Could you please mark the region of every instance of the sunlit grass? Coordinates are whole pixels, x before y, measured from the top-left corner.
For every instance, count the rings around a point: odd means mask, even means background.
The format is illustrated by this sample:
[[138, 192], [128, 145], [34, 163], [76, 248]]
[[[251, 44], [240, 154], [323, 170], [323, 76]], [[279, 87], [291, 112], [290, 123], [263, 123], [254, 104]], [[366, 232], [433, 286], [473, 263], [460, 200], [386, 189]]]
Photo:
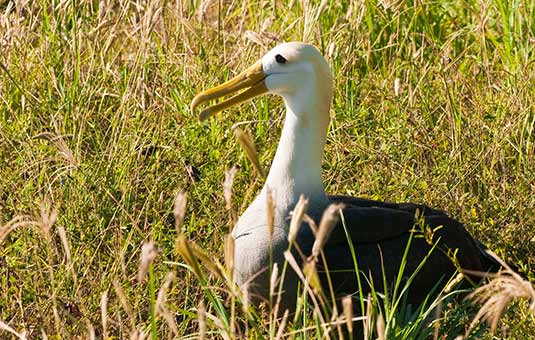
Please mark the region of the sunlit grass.
[[[335, 77], [335, 93], [323, 171], [328, 192], [393, 201], [414, 201], [437, 207], [463, 222], [469, 231], [533, 282], [535, 278], [535, 68], [535, 1], [352, 1], [128, 1], [5, 1], [0, 1], [0, 327], [0, 338], [25, 334], [30, 338], [114, 337], [118, 338], [215, 337], [237, 334], [276, 338], [313, 338], [330, 326], [337, 335], [337, 325], [318, 324], [311, 300], [303, 299], [299, 317], [271, 318], [269, 310], [254, 310], [231, 282], [223, 244], [237, 216], [253, 198], [263, 182], [231, 130], [235, 122], [256, 143], [261, 168], [268, 169], [280, 133], [283, 110], [279, 99], [267, 95], [200, 124], [188, 107], [195, 93], [225, 80], [244, 69], [279, 41], [299, 40], [313, 43], [327, 56]], [[368, 308], [366, 295], [359, 303], [362, 310], [373, 310], [374, 322], [366, 332], [378, 337], [379, 314], [388, 334], [410, 334], [411, 317], [436, 313], [433, 300], [417, 313], [388, 314], [379, 295]], [[443, 314], [436, 335], [447, 340], [466, 334], [478, 308], [456, 299], [441, 302]], [[497, 338], [531, 339], [535, 331], [529, 300], [519, 300], [499, 318]], [[212, 259], [212, 269], [200, 265], [197, 274], [178, 252], [177, 239]], [[477, 322], [472, 331], [473, 338], [492, 339], [487, 327]], [[438, 323], [412, 322], [428, 333]], [[323, 321], [344, 323], [342, 309], [335, 318]], [[225, 175], [235, 165], [240, 169]]]

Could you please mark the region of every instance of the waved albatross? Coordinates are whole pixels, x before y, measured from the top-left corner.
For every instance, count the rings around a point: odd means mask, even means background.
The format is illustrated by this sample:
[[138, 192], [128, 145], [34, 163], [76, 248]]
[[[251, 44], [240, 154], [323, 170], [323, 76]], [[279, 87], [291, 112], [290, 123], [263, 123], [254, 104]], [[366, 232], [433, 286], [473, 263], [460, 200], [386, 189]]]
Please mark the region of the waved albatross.
[[[331, 196], [326, 194], [321, 174], [321, 167], [333, 92], [333, 80], [329, 64], [314, 46], [297, 42], [279, 44], [253, 65], [226, 83], [200, 93], [193, 100], [191, 106], [192, 111], [201, 104], [246, 89], [232, 98], [200, 111], [201, 121], [229, 107], [268, 92], [282, 97], [286, 108], [285, 122], [278, 147], [263, 189], [239, 219], [232, 233], [235, 243], [235, 281], [242, 286], [245, 282], [254, 303], [269, 299], [269, 264], [277, 263], [279, 270], [284, 262], [283, 252], [288, 249], [289, 216], [302, 194], [309, 199], [307, 212], [317, 223], [326, 208], [333, 203], [344, 203], [343, 214], [348, 234], [340, 222], [335, 226], [323, 249], [332, 285], [337, 296], [355, 293], [358, 289], [355, 267], [347, 237], [351, 239], [356, 252], [358, 266], [363, 274], [370, 275], [376, 288], [383, 287], [383, 266], [387, 282], [394, 283], [411, 233], [421, 219], [428, 228], [436, 229], [433, 238], [440, 248], [433, 251], [410, 285], [408, 302], [420, 303], [439, 282], [445, 283], [457, 269], [445, 252], [457, 250], [456, 257], [461, 268], [485, 272], [492, 266], [491, 260], [486, 257], [479, 242], [473, 239], [460, 222], [449, 217], [443, 212], [420, 204], [404, 203], [389, 203], [345, 196]], [[423, 238], [413, 238], [408, 254], [405, 275], [410, 276], [433, 247]], [[284, 283], [282, 309], [294, 310], [298, 280], [291, 269]], [[308, 224], [302, 223], [295, 240], [306, 256], [310, 256], [315, 238]], [[268, 228], [267, 199], [268, 191], [275, 202], [274, 229], [271, 241]], [[319, 260], [320, 279], [326, 290], [327, 278]], [[364, 297], [370, 288], [362, 278]]]

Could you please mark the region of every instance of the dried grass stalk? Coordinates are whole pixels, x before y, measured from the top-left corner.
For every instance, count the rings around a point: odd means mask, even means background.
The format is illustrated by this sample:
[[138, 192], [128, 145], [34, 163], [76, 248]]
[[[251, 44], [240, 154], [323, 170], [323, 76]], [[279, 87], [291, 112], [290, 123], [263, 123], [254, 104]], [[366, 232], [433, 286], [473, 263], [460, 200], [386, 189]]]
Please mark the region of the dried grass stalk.
[[453, 280], [452, 280], [448, 283], [444, 289], [444, 293], [448, 293], [454, 289], [457, 285], [459, 283], [464, 279], [464, 275], [462, 273], [458, 273]]
[[108, 294], [108, 290], [107, 290], [105, 291], [104, 291], [101, 297], [100, 307], [101, 309], [102, 333], [103, 339], [108, 339], [107, 326], [107, 314]]
[[318, 227], [316, 223], [310, 216], [305, 213], [303, 216], [303, 221], [305, 221], [309, 226], [312, 231], [314, 236], [316, 237], [318, 231]]
[[122, 307], [125, 311], [128, 317], [131, 329], [134, 331], [136, 327], [136, 320], [134, 314], [133, 314], [129, 304], [126, 296], [120, 284], [116, 279], [112, 283], [116, 294], [119, 299], [120, 302]]
[[195, 243], [191, 243], [191, 248], [195, 255], [205, 267], [209, 269], [211, 273], [219, 279], [225, 279], [222, 269], [223, 268], [219, 261], [218, 261], [208, 254]]
[[9, 233], [19, 227], [32, 226], [36, 224], [36, 222], [30, 220], [28, 216], [17, 216], [2, 226], [0, 226], [0, 243], [2, 243], [5, 238], [9, 235]]
[[372, 329], [371, 323], [373, 315], [372, 316], [373, 310], [372, 299], [371, 294], [368, 294], [366, 301], [367, 301], [366, 308], [366, 319], [364, 325], [364, 340], [369, 340], [372, 333]]
[[179, 334], [173, 314], [169, 311], [165, 305], [168, 290], [171, 285], [174, 281], [176, 276], [175, 272], [171, 271], [167, 275], [165, 280], [160, 289], [158, 293], [156, 302], [155, 307], [156, 311], [159, 316], [163, 317], [169, 327], [173, 333], [176, 338]]
[[278, 340], [282, 339], [286, 325], [288, 318], [289, 314], [289, 310], [287, 308], [284, 313], [280, 323], [278, 329], [275, 339]]
[[206, 14], [214, 2], [215, 4], [215, 0], [203, 0], [200, 4], [198, 8], [197, 17], [197, 19], [199, 22], [200, 23], [206, 15]]
[[71, 255], [70, 248], [65, 229], [63, 226], [58, 226], [57, 229], [58, 234], [60, 238], [65, 255], [67, 264], [68, 269], [69, 268], [75, 286], [77, 286], [77, 277], [72, 260]]
[[437, 340], [439, 339], [439, 335], [441, 322], [442, 308], [443, 308], [442, 304], [442, 300], [439, 300], [437, 306], [435, 310], [435, 318], [434, 331], [433, 340]]
[[92, 324], [89, 320], [90, 319], [86, 319], [85, 321], [88, 334], [88, 339], [91, 340], [95, 340], [96, 338], [95, 334], [95, 330]]
[[3, 330], [8, 332], [12, 334], [18, 338], [22, 340], [26, 340], [27, 339], [25, 330], [20, 333], [16, 331], [11, 327], [0, 320], [0, 330]]
[[198, 307], [198, 315], [199, 335], [199, 340], [204, 340], [206, 335], [206, 312], [204, 302], [201, 298], [201, 300]]
[[319, 319], [321, 323], [325, 323], [323, 315], [320, 308], [321, 301], [318, 301], [317, 297], [321, 298], [321, 295], [316, 296], [316, 295], [312, 289], [310, 289], [309, 283], [315, 278], [311, 277], [315, 274], [311, 273], [308, 274], [311, 279], [307, 279], [303, 273], [297, 262], [291, 252], [287, 250], [284, 253], [284, 257], [287, 262], [294, 271], [300, 280], [305, 284], [304, 289], [311, 299], [314, 306], [314, 313]]

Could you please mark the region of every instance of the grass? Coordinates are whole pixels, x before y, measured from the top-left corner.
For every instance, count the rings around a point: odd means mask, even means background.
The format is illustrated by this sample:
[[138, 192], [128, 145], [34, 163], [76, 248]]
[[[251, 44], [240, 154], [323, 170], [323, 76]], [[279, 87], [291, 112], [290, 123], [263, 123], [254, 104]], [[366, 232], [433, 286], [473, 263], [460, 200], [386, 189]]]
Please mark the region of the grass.
[[[233, 123], [249, 121], [240, 127], [254, 136], [263, 166], [268, 169], [281, 129], [283, 109], [279, 99], [265, 96], [201, 124], [187, 106], [196, 92], [221, 82], [252, 63], [278, 41], [300, 40], [315, 44], [327, 56], [335, 76], [335, 95], [324, 163], [324, 177], [328, 192], [393, 201], [417, 201], [445, 210], [464, 223], [470, 232], [534, 283], [535, 279], [535, 52], [535, 1], [364, 1], [360, 2], [262, 1], [48, 1], [0, 0], [0, 223], [7, 234], [0, 233], [0, 319], [18, 333], [26, 332], [29, 338], [125, 337], [149, 334], [152, 338], [179, 337], [205, 330], [210, 336], [221, 327], [230, 329], [232, 317], [250, 317], [246, 323], [254, 334], [266, 329], [278, 329], [253, 312], [240, 313], [241, 302], [230, 303], [223, 280], [205, 271], [203, 286], [177, 253], [172, 201], [181, 189], [188, 193], [182, 232], [214, 258], [223, 258], [223, 241], [231, 226], [222, 188], [226, 169], [239, 165], [233, 188], [233, 208], [242, 212], [264, 181], [254, 172], [232, 131]], [[530, 339], [535, 333], [533, 316], [526, 301], [518, 300], [501, 319], [495, 338]], [[446, 340], [465, 333], [477, 312], [468, 303], [444, 303], [444, 319], [438, 332]], [[298, 330], [315, 324], [314, 316], [303, 312], [301, 320], [288, 320], [281, 333], [304, 339]], [[138, 276], [142, 245], [153, 261], [146, 262], [146, 278]], [[493, 339], [490, 329], [480, 324], [473, 332], [475, 338]], [[305, 333], [312, 338], [317, 326]], [[0, 330], [0, 338], [11, 334]]]

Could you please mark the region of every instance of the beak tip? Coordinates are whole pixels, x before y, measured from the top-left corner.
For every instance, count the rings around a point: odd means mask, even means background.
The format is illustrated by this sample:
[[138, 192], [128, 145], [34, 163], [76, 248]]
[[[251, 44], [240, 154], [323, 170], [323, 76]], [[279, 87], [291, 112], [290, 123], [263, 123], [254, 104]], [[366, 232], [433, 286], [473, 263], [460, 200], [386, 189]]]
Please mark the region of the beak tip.
[[246, 90], [220, 103], [210, 107], [202, 109], [199, 115], [199, 121], [203, 121], [219, 112], [224, 110], [229, 107], [238, 104], [268, 91], [263, 81], [266, 77], [263, 71], [261, 62], [257, 62], [248, 69], [225, 83], [208, 90], [203, 91], [194, 97], [190, 105], [191, 112], [194, 113], [196, 108], [205, 103], [224, 96], [242, 89], [247, 88]]
[[199, 114], [199, 121], [202, 122], [209, 118], [211, 115], [211, 109], [210, 111], [209, 108], [204, 110]]
[[197, 95], [192, 101], [190, 105], [190, 111], [193, 112], [194, 112], [194, 111], [197, 107], [199, 105], [200, 101], [199, 95]]

